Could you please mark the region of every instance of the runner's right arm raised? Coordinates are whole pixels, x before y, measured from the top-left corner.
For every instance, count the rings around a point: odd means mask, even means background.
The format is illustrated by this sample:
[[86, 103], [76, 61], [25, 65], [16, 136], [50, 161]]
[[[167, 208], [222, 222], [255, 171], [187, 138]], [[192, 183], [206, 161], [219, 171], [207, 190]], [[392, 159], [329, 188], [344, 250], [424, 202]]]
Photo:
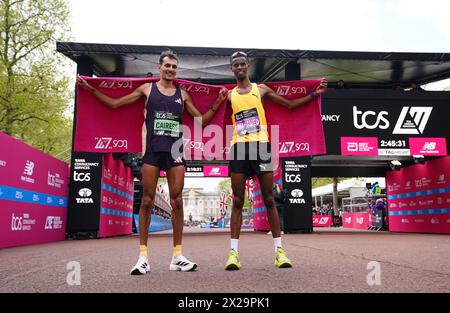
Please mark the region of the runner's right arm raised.
[[108, 96], [99, 91], [92, 86], [85, 80], [79, 76], [77, 76], [77, 83], [82, 87], [93, 95], [97, 98], [103, 103], [109, 107], [115, 109], [121, 106], [132, 103], [138, 100], [142, 97], [147, 95], [146, 91], [149, 87], [149, 83], [144, 84], [135, 89], [134, 91], [127, 95], [120, 98], [115, 99]]

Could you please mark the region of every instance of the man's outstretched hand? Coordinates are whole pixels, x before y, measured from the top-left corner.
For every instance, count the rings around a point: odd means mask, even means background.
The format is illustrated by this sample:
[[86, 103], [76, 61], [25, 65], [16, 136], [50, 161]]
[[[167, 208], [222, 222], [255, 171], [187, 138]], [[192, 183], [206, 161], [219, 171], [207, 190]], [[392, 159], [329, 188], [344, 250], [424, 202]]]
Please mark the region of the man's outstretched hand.
[[326, 92], [328, 87], [328, 83], [326, 79], [323, 79], [318, 86], [315, 91], [318, 94], [322, 94]]
[[92, 92], [96, 89], [95, 88], [91, 86], [88, 82], [79, 76], [78, 75], [76, 80], [78, 85], [79, 85], [86, 90], [90, 92]]

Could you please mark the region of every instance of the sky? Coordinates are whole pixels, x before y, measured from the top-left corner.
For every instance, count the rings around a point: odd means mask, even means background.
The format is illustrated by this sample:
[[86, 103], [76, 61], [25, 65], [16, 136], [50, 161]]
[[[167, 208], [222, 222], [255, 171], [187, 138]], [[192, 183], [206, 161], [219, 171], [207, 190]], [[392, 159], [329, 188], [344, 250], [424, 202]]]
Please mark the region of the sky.
[[[125, 1], [113, 0], [69, 0], [72, 12], [71, 25], [73, 42], [176, 46], [318, 50], [347, 51], [420, 52], [433, 52], [450, 53], [450, 0], [343, 0], [337, 1], [323, 0], [319, 1], [265, 0], [129, 0]], [[450, 85], [450, 80], [425, 87], [430, 90], [437, 90]], [[195, 179], [192, 182], [198, 185], [203, 180]], [[212, 189], [211, 181], [203, 186]], [[187, 179], [186, 186], [191, 186], [191, 181]]]
[[450, 52], [450, 20], [448, 16], [450, 4], [447, 0], [347, 0], [335, 1], [323, 0], [319, 1], [265, 0], [215, 0], [129, 0], [125, 1], [113, 0], [69, 0], [72, 10], [72, 27], [74, 38], [77, 42], [187, 46], [319, 50], [418, 52]]

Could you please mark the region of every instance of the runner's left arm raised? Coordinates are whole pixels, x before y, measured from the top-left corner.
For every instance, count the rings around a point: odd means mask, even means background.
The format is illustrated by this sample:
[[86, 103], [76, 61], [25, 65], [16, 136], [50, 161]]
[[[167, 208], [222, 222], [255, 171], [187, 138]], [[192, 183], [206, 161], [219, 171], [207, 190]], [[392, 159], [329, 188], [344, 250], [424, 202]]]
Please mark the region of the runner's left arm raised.
[[327, 86], [328, 84], [326, 80], [322, 80], [321, 82], [315, 90], [315, 91], [308, 95], [300, 98], [289, 100], [276, 94], [277, 93], [265, 84], [258, 85], [261, 94], [261, 98], [265, 98], [269, 99], [274, 102], [282, 105], [290, 109], [292, 109], [304, 104], [314, 99], [319, 95], [325, 93], [327, 90]]
[[221, 104], [224, 101], [228, 94], [228, 91], [223, 87], [219, 92], [219, 94], [217, 98], [206, 113], [202, 115], [198, 110], [193, 103], [192, 99], [188, 93], [184, 90], [182, 90], [182, 96], [184, 101], [185, 107], [187, 111], [194, 119], [195, 121], [199, 120], [196, 118], [201, 118], [202, 127], [207, 125], [211, 120]]

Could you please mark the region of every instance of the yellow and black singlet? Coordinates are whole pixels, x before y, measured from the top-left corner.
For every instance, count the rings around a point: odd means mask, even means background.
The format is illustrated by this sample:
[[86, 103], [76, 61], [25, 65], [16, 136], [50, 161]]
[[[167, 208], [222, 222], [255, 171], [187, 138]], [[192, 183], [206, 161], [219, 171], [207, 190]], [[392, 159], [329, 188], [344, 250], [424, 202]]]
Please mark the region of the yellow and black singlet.
[[252, 83], [252, 87], [251, 91], [245, 94], [239, 94], [237, 91], [237, 87], [232, 90], [231, 97], [231, 104], [233, 112], [232, 118], [234, 129], [233, 139], [231, 145], [238, 143], [253, 142], [269, 142], [269, 137], [264, 108], [258, 87], [256, 83]]

